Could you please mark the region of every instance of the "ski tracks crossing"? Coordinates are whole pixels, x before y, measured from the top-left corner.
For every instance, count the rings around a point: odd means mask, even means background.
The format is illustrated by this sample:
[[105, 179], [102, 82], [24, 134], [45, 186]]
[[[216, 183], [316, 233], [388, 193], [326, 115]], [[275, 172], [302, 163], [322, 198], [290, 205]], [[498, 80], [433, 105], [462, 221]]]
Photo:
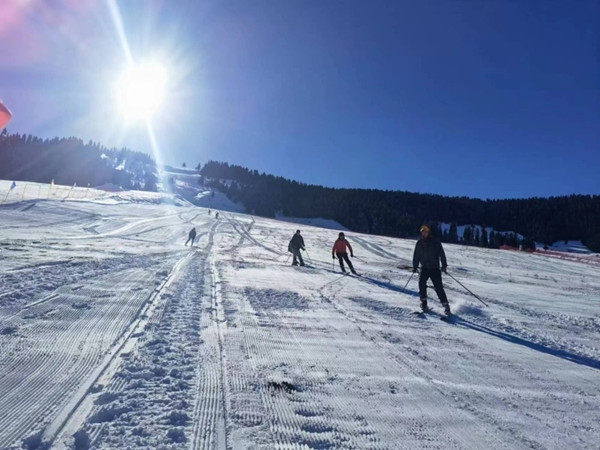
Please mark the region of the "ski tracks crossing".
[[[331, 277], [331, 271], [285, 267], [273, 257], [283, 255], [274, 244], [287, 232], [253, 220], [248, 223], [223, 214], [223, 219], [204, 223], [197, 247], [156, 255], [137, 267], [115, 266], [121, 276], [102, 272], [95, 281], [76, 278], [70, 284], [44, 293], [1, 322], [7, 334], [0, 337], [8, 351], [0, 355], [0, 365], [12, 369], [1, 373], [0, 413], [14, 410], [14, 414], [0, 414], [0, 448], [48, 444], [55, 448], [179, 448], [231, 450], [236, 448], [279, 449], [322, 448], [409, 449], [548, 448], [543, 432], [556, 424], [557, 411], [565, 417], [587, 399], [585, 383], [591, 384], [591, 372], [577, 372], [578, 383], [570, 384], [552, 373], [568, 363], [548, 355], [537, 358], [535, 353], [461, 325], [414, 317], [408, 309], [396, 306], [401, 289], [349, 275]], [[566, 448], [589, 444], [594, 432], [586, 429], [581, 417], [600, 418], [591, 408], [586, 415], [578, 414], [564, 430], [581, 432], [565, 433], [560, 444]], [[145, 232], [150, 242], [161, 242], [162, 223], [141, 221], [119, 227], [114, 239]], [[395, 256], [380, 246], [382, 241], [357, 238], [356, 242], [377, 257], [387, 260]], [[23, 359], [18, 352], [40, 335], [40, 350]], [[529, 358], [542, 367], [541, 374], [521, 363]], [[193, 220], [198, 216], [179, 214], [177, 220]], [[519, 422], [526, 415], [532, 431]], [[28, 374], [24, 381], [16, 378], [11, 373]], [[532, 412], [522, 406], [536, 404]], [[329, 257], [329, 251], [314, 256]], [[513, 358], [511, 352], [525, 354]]]
[[[550, 370], [543, 377], [537, 371], [512, 360], [509, 347], [505, 352], [493, 351], [495, 342], [490, 342], [490, 350], [472, 342], [472, 328], [462, 328], [460, 318], [452, 325], [413, 316], [410, 311], [380, 301], [343, 295], [344, 290], [351, 290], [350, 286], [330, 285], [321, 289], [321, 297], [358, 327], [363, 336], [384, 352], [400, 368], [406, 370], [425, 383], [423, 393], [424, 401], [417, 402], [416, 407], [434, 432], [436, 442], [448, 442], [449, 447], [466, 448], [478, 448], [482, 442], [488, 442], [489, 448], [547, 448], [543, 439], [532, 439], [532, 430], [524, 428], [517, 418], [520, 413], [518, 404], [529, 398], [533, 403], [539, 395], [551, 398], [554, 406], [536, 409], [527, 415], [536, 425], [541, 437], [545, 427], [554, 428], [552, 408], [564, 409], [566, 415], [589, 395], [581, 386], [589, 386], [594, 373], [584, 376], [577, 372], [577, 382], [572, 385], [563, 382], [559, 371], [555, 376]], [[424, 326], [436, 335], [436, 339], [423, 342], [418, 330]], [[577, 429], [586, 429], [587, 439], [591, 438], [585, 424], [575, 418], [568, 426]], [[580, 439], [565, 432], [563, 445], [572, 446]], [[432, 415], [453, 419], [445, 424], [430, 420]], [[543, 358], [536, 363], [555, 367], [551, 356], [549, 361]], [[432, 399], [436, 401], [434, 408], [424, 408]], [[481, 379], [491, 386], [480, 390]], [[506, 384], [506, 380], [515, 380], [515, 387]], [[454, 426], [463, 430], [458, 434], [452, 432]], [[497, 404], [500, 408], [491, 408], [489, 404]], [[480, 358], [468, 355], [485, 355]], [[442, 438], [449, 430], [450, 436]], [[530, 358], [538, 357], [531, 353]]]

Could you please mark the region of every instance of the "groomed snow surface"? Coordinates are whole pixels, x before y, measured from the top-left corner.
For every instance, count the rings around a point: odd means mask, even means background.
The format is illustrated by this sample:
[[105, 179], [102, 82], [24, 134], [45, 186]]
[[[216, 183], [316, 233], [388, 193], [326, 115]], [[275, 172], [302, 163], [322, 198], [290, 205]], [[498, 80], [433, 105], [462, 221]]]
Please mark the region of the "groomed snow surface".
[[[489, 304], [487, 308], [447, 275], [443, 279], [456, 317], [448, 323], [439, 320], [440, 304], [430, 288], [430, 303], [436, 313], [419, 316], [416, 276], [408, 284], [414, 241], [345, 233], [354, 248], [354, 264], [361, 276], [342, 275], [330, 257], [336, 231], [301, 225], [308, 252], [303, 254], [312, 267], [291, 267], [286, 246], [298, 225], [222, 211], [218, 219], [206, 209], [147, 194], [117, 193], [112, 197], [84, 195], [46, 196], [41, 200], [13, 192], [0, 209], [0, 448], [317, 449], [565, 449], [600, 448], [600, 281], [598, 265], [543, 255], [446, 245], [450, 274]], [[183, 246], [192, 225], [199, 231], [195, 247]], [[0, 184], [3, 199], [10, 182]]]

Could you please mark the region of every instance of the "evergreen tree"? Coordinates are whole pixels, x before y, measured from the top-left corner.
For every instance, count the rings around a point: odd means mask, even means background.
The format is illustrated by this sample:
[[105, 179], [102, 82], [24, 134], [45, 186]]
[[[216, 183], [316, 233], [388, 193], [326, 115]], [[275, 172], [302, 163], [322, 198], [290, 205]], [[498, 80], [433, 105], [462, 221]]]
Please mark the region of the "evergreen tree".
[[463, 233], [463, 242], [468, 245], [470, 245], [472, 242], [472, 229], [469, 225], [465, 226]]
[[149, 171], [145, 173], [144, 182], [144, 190], [146, 191], [150, 191], [154, 192], [157, 191], [157, 177], [151, 172]]
[[449, 232], [449, 242], [453, 243], [457, 243], [458, 241], [458, 237], [457, 226], [456, 222], [452, 222], [450, 225]]
[[442, 234], [442, 241], [445, 242], [449, 242], [449, 233], [448, 228], [445, 228]]
[[498, 242], [496, 233], [492, 230], [489, 234], [489, 244], [488, 244], [490, 248], [499, 248], [499, 246], [500, 246]]
[[481, 244], [479, 244], [483, 247], [489, 247], [488, 233], [485, 226], [483, 226], [481, 234]]

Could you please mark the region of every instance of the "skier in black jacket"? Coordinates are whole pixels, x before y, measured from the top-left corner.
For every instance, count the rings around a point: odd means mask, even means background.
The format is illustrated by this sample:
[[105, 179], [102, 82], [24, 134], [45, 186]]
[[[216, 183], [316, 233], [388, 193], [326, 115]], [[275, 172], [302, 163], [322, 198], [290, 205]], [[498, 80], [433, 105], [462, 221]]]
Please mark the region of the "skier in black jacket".
[[194, 241], [196, 237], [196, 230], [194, 226], [189, 232], [188, 235], [188, 239], [185, 243], [184, 245], [187, 246], [188, 242], [192, 241], [191, 242], [191, 246], [195, 245], [194, 244]]
[[[450, 315], [451, 312], [447, 297], [442, 284], [441, 272], [446, 272], [447, 268], [447, 263], [445, 254], [441, 242], [432, 237], [429, 225], [423, 225], [420, 229], [421, 237], [416, 244], [413, 256], [413, 272], [416, 273], [420, 262], [421, 270], [419, 280], [419, 291], [421, 303], [421, 307], [423, 311], [428, 311], [427, 298], [427, 280], [431, 278], [434, 288], [439, 299], [443, 306], [446, 315]], [[441, 270], [440, 272], [440, 259], [441, 261]]]
[[300, 250], [305, 250], [305, 246], [303, 238], [300, 233], [300, 230], [297, 230], [293, 237], [291, 239], [288, 245], [288, 251], [293, 254], [293, 260], [292, 265], [297, 266], [299, 260], [300, 266], [305, 266]]

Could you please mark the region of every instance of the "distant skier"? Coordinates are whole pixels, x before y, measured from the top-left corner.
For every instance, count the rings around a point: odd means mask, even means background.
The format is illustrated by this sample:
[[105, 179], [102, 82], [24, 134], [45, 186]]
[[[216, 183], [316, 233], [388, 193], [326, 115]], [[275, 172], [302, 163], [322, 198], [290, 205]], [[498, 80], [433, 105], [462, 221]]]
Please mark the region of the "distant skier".
[[345, 260], [353, 274], [357, 274], [348, 256], [346, 249], [349, 249], [351, 257], [354, 257], [352, 248], [349, 242], [345, 238], [344, 232], [340, 232], [337, 239], [334, 244], [332, 250], [332, 255], [333, 259], [338, 258], [340, 267], [342, 272], [346, 272], [344, 265]]
[[288, 251], [292, 253], [293, 257], [292, 265], [294, 266], [298, 265], [298, 260], [301, 267], [305, 265], [301, 254], [301, 250], [305, 250], [305, 246], [303, 238], [300, 233], [298, 229], [291, 239], [288, 245]]
[[188, 242], [192, 241], [191, 242], [191, 246], [193, 246], [196, 235], [196, 230], [194, 226], [189, 232], [188, 235], [188, 239], [185, 243], [184, 245], [187, 246]]
[[208, 209], [208, 215], [211, 215], [211, 211], [212, 210]]
[[[451, 312], [447, 297], [442, 284], [441, 272], [442, 272], [446, 273], [447, 265], [446, 257], [441, 242], [432, 237], [430, 228], [427, 224], [420, 227], [421, 238], [416, 243], [413, 256], [413, 274], [418, 271], [419, 264], [421, 264], [421, 270], [419, 280], [419, 292], [422, 311], [428, 311], [427, 296], [427, 279], [431, 279], [438, 297], [441, 303], [444, 307], [445, 314], [450, 316]], [[440, 272], [440, 259], [441, 261], [441, 270]]]
[[218, 219], [219, 217], [219, 212], [216, 212], [215, 214], [215, 218]]

